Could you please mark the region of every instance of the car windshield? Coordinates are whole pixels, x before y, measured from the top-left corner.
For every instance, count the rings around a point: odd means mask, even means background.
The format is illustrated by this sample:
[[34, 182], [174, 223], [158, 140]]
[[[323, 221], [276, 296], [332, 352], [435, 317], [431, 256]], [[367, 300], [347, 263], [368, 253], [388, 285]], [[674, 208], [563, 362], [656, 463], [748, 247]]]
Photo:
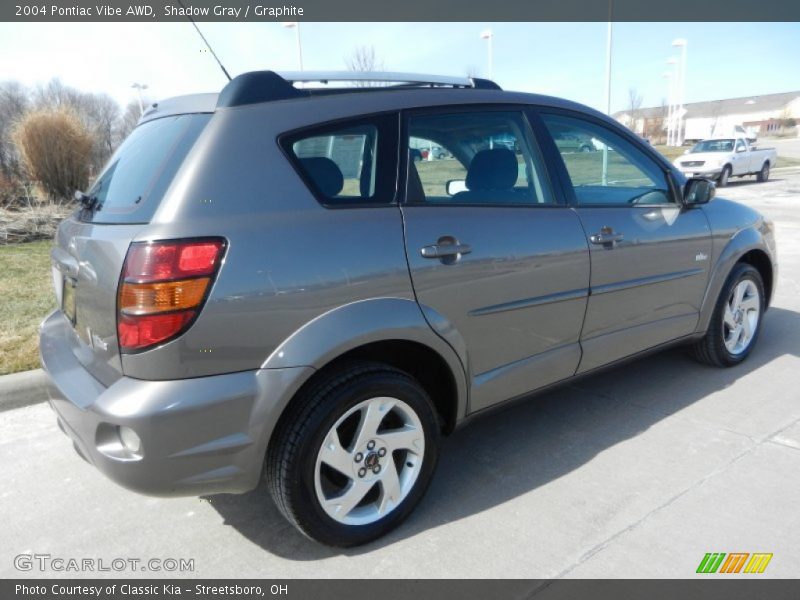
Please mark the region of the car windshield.
[[718, 139], [716, 140], [708, 140], [702, 141], [695, 145], [690, 152], [693, 153], [722, 152], [732, 152], [734, 147], [734, 139]]

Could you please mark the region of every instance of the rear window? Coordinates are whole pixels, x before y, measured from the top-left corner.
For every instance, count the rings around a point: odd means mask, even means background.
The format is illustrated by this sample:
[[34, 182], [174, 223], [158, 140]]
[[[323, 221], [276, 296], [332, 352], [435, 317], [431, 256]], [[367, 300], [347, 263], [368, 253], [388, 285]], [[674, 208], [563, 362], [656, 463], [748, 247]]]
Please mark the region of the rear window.
[[210, 114], [190, 114], [161, 118], [145, 123], [136, 128], [112, 156], [87, 193], [97, 197], [100, 209], [90, 214], [85, 211], [81, 213], [82, 219], [97, 223], [146, 223], [150, 221], [175, 174], [211, 116]]
[[392, 113], [331, 124], [325, 124], [282, 136], [280, 144], [308, 187], [322, 204], [329, 207], [347, 207], [386, 204], [394, 201], [397, 175], [397, 145], [398, 117]]

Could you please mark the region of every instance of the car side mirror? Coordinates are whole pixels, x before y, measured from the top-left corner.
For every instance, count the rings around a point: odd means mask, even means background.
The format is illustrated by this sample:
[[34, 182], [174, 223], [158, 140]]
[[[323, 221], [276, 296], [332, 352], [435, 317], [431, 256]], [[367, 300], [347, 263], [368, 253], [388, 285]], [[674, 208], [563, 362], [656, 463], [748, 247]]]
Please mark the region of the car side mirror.
[[736, 150], [737, 153], [745, 152], [746, 150], [746, 148], [742, 147], [737, 147]]
[[447, 181], [446, 186], [446, 192], [449, 196], [453, 196], [458, 193], [463, 191], [467, 191], [468, 189], [466, 185], [465, 180], [451, 180]]
[[689, 178], [685, 185], [683, 192], [683, 203], [688, 206], [699, 205], [708, 203], [715, 195], [715, 184], [710, 180], [702, 178]]

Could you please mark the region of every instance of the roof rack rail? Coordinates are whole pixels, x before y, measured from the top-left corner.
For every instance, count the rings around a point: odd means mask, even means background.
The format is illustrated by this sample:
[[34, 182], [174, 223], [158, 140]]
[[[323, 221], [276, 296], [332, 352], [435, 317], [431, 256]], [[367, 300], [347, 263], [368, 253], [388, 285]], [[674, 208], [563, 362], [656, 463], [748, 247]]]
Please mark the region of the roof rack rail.
[[217, 107], [227, 107], [310, 96], [313, 93], [331, 91], [348, 91], [348, 88], [334, 87], [310, 88], [306, 87], [296, 88], [293, 83], [319, 83], [325, 86], [331, 82], [366, 82], [396, 84], [369, 88], [351, 88], [360, 91], [377, 91], [395, 88], [443, 87], [500, 90], [498, 84], [486, 79], [416, 74], [393, 72], [365, 72], [343, 71], [319, 72], [310, 71], [294, 72], [276, 72], [267, 70], [243, 73], [229, 82], [220, 93]]

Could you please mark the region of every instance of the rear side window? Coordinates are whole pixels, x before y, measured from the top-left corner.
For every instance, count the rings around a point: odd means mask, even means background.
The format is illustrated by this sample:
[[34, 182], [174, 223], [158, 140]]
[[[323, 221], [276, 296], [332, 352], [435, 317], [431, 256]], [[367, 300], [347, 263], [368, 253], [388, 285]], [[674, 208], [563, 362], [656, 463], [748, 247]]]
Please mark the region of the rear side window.
[[211, 114], [191, 114], [160, 118], [138, 126], [112, 156], [87, 193], [97, 198], [100, 209], [91, 214], [82, 213], [83, 219], [98, 223], [145, 223], [150, 221], [175, 174], [210, 118]]
[[321, 203], [327, 206], [352, 206], [391, 203], [394, 199], [396, 172], [397, 116], [385, 116], [323, 126], [286, 136], [282, 141], [283, 147], [304, 181]]

